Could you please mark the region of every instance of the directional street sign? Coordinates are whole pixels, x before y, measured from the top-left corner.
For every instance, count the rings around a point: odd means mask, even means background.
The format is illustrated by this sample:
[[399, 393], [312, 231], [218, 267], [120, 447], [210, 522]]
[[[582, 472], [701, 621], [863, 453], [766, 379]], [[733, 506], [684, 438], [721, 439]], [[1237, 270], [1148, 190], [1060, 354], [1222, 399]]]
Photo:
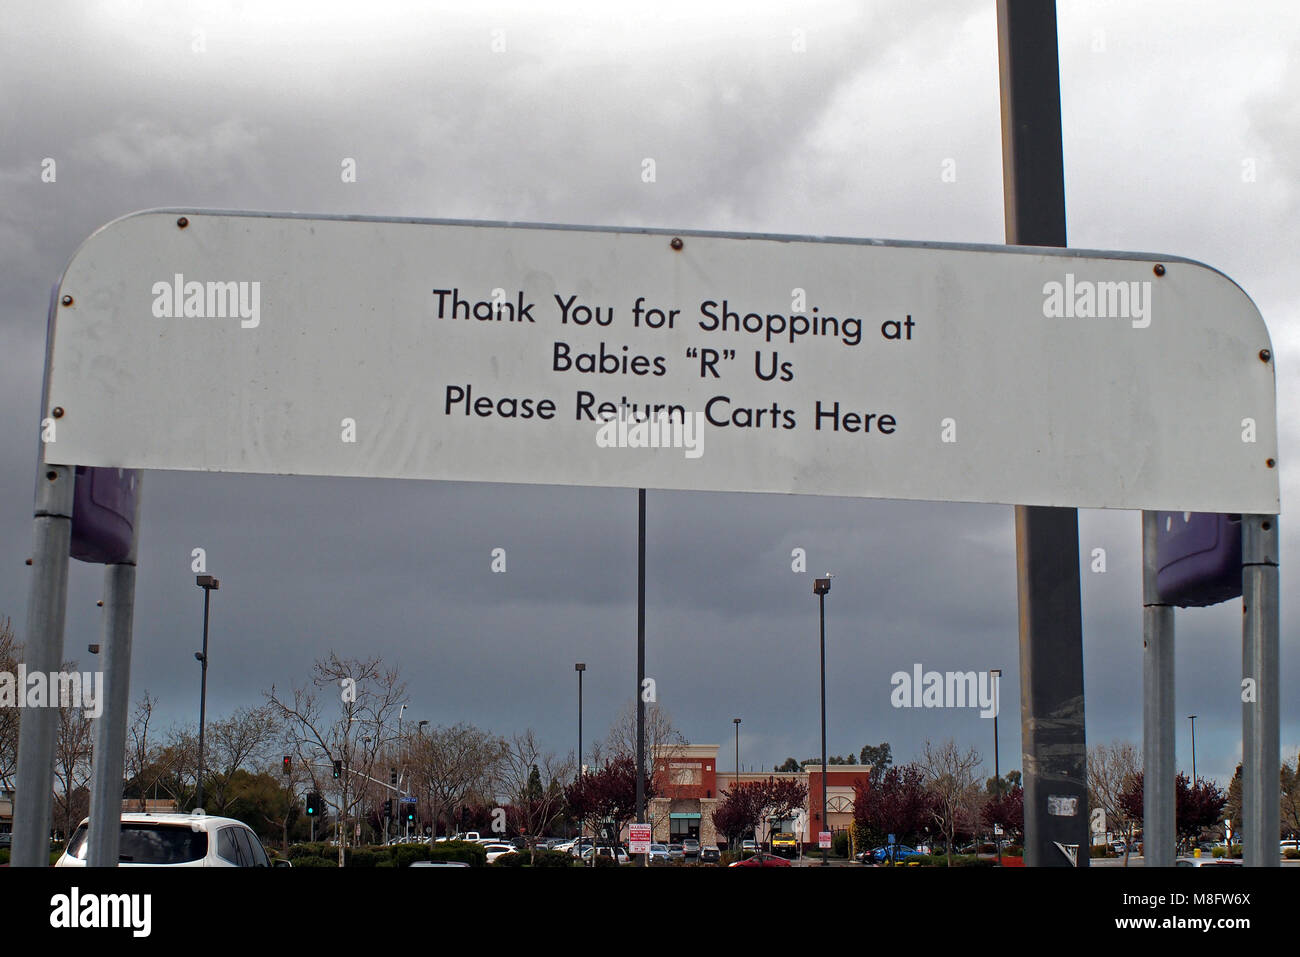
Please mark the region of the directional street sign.
[[73, 257], [59, 285], [44, 420], [58, 424], [44, 460], [69, 465], [816, 494], [908, 499], [1272, 514], [1279, 511], [1274, 378], [1268, 333], [1253, 303], [1231, 280], [1204, 265], [1168, 256], [770, 236], [152, 210], [114, 221], [89, 238]]

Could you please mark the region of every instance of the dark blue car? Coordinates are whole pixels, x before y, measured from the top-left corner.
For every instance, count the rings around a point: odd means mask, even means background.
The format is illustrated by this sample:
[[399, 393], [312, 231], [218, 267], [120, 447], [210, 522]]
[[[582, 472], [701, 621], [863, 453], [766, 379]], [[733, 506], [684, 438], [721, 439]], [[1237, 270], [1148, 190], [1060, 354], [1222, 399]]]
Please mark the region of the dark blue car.
[[869, 852], [870, 860], [877, 864], [894, 863], [899, 863], [915, 858], [919, 858], [925, 856], [912, 847], [899, 844], [894, 844], [875, 848]]

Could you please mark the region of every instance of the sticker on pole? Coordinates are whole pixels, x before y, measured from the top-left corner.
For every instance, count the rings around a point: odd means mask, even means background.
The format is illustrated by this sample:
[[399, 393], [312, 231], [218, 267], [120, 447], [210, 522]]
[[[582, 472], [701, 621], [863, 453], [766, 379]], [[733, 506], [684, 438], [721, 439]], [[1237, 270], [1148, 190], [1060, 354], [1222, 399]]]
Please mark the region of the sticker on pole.
[[751, 235], [150, 210], [115, 220], [78, 249], [59, 283], [42, 422], [53, 423], [46, 462], [123, 469], [169, 469], [806, 494], [1033, 505], [1273, 514], [1279, 501], [1274, 373], [1267, 330], [1254, 304], [1228, 277], [1194, 261], [1138, 254]]

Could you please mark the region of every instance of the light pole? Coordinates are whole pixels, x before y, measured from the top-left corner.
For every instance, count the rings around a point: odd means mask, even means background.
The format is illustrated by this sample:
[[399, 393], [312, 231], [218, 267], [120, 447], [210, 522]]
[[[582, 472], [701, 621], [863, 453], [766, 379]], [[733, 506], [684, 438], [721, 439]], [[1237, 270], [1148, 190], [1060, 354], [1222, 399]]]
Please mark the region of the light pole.
[[1191, 722], [1191, 737], [1192, 775], [1192, 787], [1195, 788], [1197, 779], [1196, 778], [1195, 736], [1195, 724], [1196, 714], [1191, 714], [1189, 718]]
[[[827, 770], [825, 680], [825, 596], [830, 591], [831, 576], [828, 572], [826, 577], [816, 579], [814, 583], [814, 593], [819, 599], [820, 623], [820, 661], [821, 683], [821, 762], [822, 766], [821, 781], [821, 830], [829, 830], [827, 803]], [[822, 847], [822, 866], [829, 866], [827, 849]]]
[[201, 663], [201, 692], [197, 788], [195, 808], [201, 809], [203, 804], [204, 749], [206, 698], [206, 678], [208, 666], [208, 642], [210, 595], [213, 590], [219, 589], [219, 580], [209, 575], [197, 575], [196, 585], [204, 590], [204, 609], [202, 651], [195, 653], [195, 658]]
[[739, 785], [739, 774], [740, 770], [739, 759], [739, 727], [741, 723], [741, 717], [733, 718], [733, 722], [735, 726], [735, 733], [736, 743], [735, 747], [736, 757], [735, 763], [736, 773], [735, 781], [733, 786]]
[[[1002, 674], [1001, 669], [992, 669], [989, 673], [993, 681], [994, 707], [993, 722], [995, 753], [995, 782], [996, 794], [999, 800], [999, 806], [1002, 793], [1002, 782], [1000, 776], [998, 728], [997, 721], [1000, 708], [1000, 678]], [[1000, 836], [995, 831], [994, 836], [998, 862], [1001, 866]], [[978, 842], [976, 852], [978, 857]], [[1000, 822], [994, 822], [996, 826]]]
[[[581, 779], [583, 774], [582, 748], [583, 704], [583, 696], [582, 691], [583, 677], [586, 667], [585, 662], [577, 662], [574, 666], [578, 676], [578, 741], [577, 768], [578, 778]], [[583, 825], [580, 819], [578, 841], [579, 859], [581, 859], [582, 849]]]
[[[421, 741], [421, 751], [424, 751], [423, 743], [424, 739], [424, 728], [431, 723], [429, 720], [425, 719], [418, 722], [417, 729], [417, 733], [420, 737]], [[431, 820], [429, 840], [429, 844], [432, 845], [435, 837], [437, 824], [436, 820]], [[432, 817], [433, 804], [432, 783], [433, 781], [429, 780], [429, 808]], [[419, 819], [418, 816], [418, 804], [417, 806], [416, 821], [418, 830]]]

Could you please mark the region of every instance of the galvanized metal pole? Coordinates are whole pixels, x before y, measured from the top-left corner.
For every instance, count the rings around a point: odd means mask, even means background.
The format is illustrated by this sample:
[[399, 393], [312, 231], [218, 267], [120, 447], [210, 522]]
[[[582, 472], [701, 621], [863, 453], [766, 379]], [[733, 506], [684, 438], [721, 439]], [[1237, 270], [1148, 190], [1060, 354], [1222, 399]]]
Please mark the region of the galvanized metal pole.
[[1279, 591], [1279, 540], [1277, 515], [1242, 515], [1243, 572], [1243, 722], [1242, 813], [1244, 829], [1243, 861], [1246, 866], [1281, 866], [1278, 845], [1280, 821]]
[[1147, 867], [1174, 867], [1176, 854], [1176, 770], [1175, 665], [1175, 628], [1174, 607], [1160, 601], [1156, 587], [1158, 516], [1156, 511], [1142, 511], [1143, 680], [1143, 852]]
[[[46, 465], [42, 453], [35, 496], [35, 541], [31, 560], [33, 575], [29, 588], [23, 662], [27, 674], [39, 672], [49, 675], [62, 669], [70, 538], [76, 469], [70, 466]], [[49, 865], [55, 751], [60, 715], [58, 707], [25, 708], [21, 717], [10, 865], [32, 867]], [[20, 684], [16, 692], [25, 701], [26, 688]]]
[[133, 628], [133, 614], [138, 536], [139, 496], [137, 491], [135, 519], [132, 524], [132, 542], [129, 556], [123, 563], [106, 564], [104, 594], [104, 703], [95, 730], [87, 859], [88, 867], [114, 867], [118, 865], [123, 784], [123, 769], [130, 700], [130, 674]]
[[[1081, 607], [1078, 548], [1078, 520], [1075, 508], [1015, 507], [1020, 632], [1021, 709], [1025, 824], [1025, 863], [1029, 866], [1087, 866], [1087, 804]], [[1011, 245], [1066, 246], [1059, 74], [1055, 4], [1036, 0], [997, 0], [1006, 239]], [[1073, 846], [1076, 862], [1064, 852]]]

